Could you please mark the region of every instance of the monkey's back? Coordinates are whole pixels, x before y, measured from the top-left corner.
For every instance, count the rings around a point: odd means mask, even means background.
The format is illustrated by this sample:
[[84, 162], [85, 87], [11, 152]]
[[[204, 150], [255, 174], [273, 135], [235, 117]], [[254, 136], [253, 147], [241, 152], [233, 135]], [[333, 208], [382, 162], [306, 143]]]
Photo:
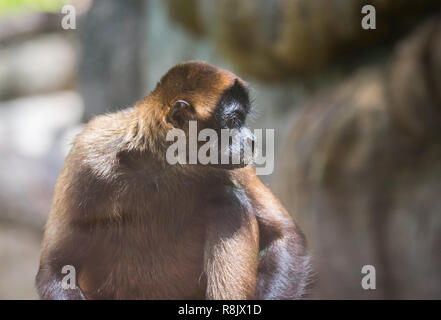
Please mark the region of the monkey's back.
[[[178, 187], [179, 181], [174, 181], [159, 169], [150, 164], [142, 168], [131, 167], [118, 161], [117, 156], [120, 133], [113, 130], [110, 121], [116, 119], [100, 115], [76, 139], [57, 182], [51, 211], [45, 233], [44, 247], [55, 248], [65, 235], [71, 234], [73, 245], [65, 247], [59, 254], [65, 258], [65, 264], [71, 264], [69, 256], [79, 255], [77, 251], [82, 251], [82, 262], [77, 266], [73, 263], [77, 270], [78, 284], [88, 299], [169, 299], [202, 298], [204, 293], [203, 262], [205, 226], [201, 208], [203, 204], [198, 195], [198, 190], [191, 183], [182, 188]], [[178, 188], [180, 192], [172, 192]]]

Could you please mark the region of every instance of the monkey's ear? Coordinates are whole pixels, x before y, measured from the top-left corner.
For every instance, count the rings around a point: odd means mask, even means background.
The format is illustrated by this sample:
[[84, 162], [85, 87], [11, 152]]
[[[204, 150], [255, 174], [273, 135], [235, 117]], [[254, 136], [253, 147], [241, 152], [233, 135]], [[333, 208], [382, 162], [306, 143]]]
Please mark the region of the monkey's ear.
[[170, 111], [168, 115], [168, 121], [176, 127], [182, 127], [185, 123], [187, 121], [191, 119], [192, 115], [194, 115], [195, 111], [194, 107], [192, 106], [187, 102], [183, 100], [177, 100], [174, 104]]

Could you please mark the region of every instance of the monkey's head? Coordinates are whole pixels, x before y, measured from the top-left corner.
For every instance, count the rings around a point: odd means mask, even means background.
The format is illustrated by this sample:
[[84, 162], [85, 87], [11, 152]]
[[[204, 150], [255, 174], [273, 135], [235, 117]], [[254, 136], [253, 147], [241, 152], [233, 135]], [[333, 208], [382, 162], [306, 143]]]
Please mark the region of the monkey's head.
[[[251, 132], [246, 125], [246, 120], [251, 108], [247, 83], [229, 71], [217, 68], [202, 62], [187, 62], [171, 68], [160, 80], [152, 94], [156, 117], [167, 130], [179, 129], [185, 132], [186, 142], [186, 162], [191, 164], [190, 157], [197, 158], [197, 165], [206, 165], [224, 169], [232, 169], [245, 166], [252, 161], [253, 154], [254, 138]], [[197, 155], [191, 155], [192, 150], [190, 141], [192, 134], [197, 140]]]

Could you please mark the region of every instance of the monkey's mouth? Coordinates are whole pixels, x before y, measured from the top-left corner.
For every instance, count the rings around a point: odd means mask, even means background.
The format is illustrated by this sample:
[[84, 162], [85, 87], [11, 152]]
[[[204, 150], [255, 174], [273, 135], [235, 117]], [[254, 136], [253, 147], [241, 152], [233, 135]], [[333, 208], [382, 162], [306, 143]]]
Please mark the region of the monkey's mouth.
[[226, 156], [222, 151], [218, 154], [220, 159], [229, 160], [227, 161], [220, 161], [216, 164], [209, 164], [213, 167], [220, 168], [218, 169], [232, 170], [245, 167], [253, 163], [255, 149], [254, 151], [254, 140], [251, 140], [250, 143], [249, 148], [245, 148], [242, 143], [240, 150], [235, 150], [234, 146], [230, 146], [223, 152], [226, 152]]
[[[244, 128], [237, 132], [237, 137], [240, 137], [235, 143], [231, 143], [227, 145], [224, 149], [219, 150], [219, 158], [223, 160], [218, 163], [220, 163], [219, 167], [228, 170], [232, 170], [245, 167], [248, 165], [253, 163], [255, 151], [255, 137], [248, 128]], [[233, 139], [231, 142], [235, 140]]]

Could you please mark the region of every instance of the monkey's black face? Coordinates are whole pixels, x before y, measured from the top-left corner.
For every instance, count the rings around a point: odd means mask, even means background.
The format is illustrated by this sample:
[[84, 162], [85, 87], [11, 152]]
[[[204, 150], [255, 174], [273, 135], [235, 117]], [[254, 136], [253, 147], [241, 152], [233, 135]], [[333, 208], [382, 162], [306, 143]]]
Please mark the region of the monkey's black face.
[[250, 130], [246, 125], [246, 120], [251, 108], [248, 88], [242, 84], [236, 79], [231, 87], [225, 90], [221, 96], [208, 122], [209, 127], [214, 129], [218, 134], [218, 145], [220, 146], [218, 155], [221, 160], [215, 167], [219, 167], [225, 169], [233, 169], [243, 167], [252, 162], [254, 147], [254, 137]]
[[231, 87], [224, 91], [219, 100], [212, 114], [211, 124], [214, 129], [236, 129], [240, 130], [245, 124], [246, 119], [250, 110], [250, 103], [248, 89], [237, 81], [236, 79]]

